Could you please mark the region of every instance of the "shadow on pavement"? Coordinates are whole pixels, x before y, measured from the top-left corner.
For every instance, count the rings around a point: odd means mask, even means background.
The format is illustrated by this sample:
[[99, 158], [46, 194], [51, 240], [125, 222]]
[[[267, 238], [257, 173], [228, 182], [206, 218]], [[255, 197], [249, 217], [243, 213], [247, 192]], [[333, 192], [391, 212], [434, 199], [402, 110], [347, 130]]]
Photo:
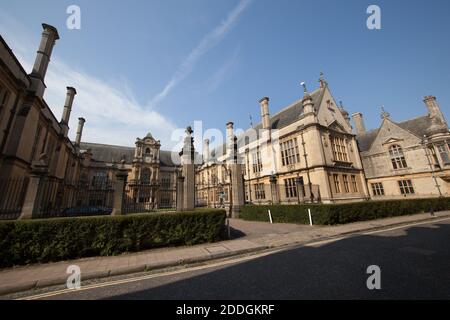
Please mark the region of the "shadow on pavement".
[[[130, 290], [130, 288], [116, 288], [116, 294], [110, 299], [256, 299], [450, 299], [450, 224], [438, 223], [433, 225], [390, 231], [375, 235], [359, 235], [316, 247], [302, 247], [273, 254], [242, 263], [197, 272], [167, 277], [151, 282], [134, 284], [133, 288], [136, 292], [121, 294], [121, 290]], [[381, 290], [369, 290], [365, 284], [369, 276], [366, 272], [369, 265], [378, 265], [381, 269]], [[154, 287], [140, 290], [140, 286], [153, 286]], [[234, 230], [233, 235], [239, 236], [238, 230]]]

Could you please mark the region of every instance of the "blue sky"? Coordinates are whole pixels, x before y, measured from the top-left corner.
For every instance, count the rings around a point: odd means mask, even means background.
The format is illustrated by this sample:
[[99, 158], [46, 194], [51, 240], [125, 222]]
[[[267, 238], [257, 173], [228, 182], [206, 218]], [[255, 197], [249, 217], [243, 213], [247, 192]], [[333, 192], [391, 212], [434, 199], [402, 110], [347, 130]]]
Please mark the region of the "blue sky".
[[[58, 118], [62, 111], [66, 85], [75, 85], [79, 92], [75, 101], [71, 124], [73, 138], [78, 116], [84, 116], [87, 120], [84, 139], [93, 142], [133, 145], [135, 138], [150, 131], [167, 146], [171, 145], [170, 136], [174, 129], [202, 120], [204, 128], [224, 129], [226, 121], [234, 121], [236, 128], [249, 128], [251, 114], [255, 123], [260, 121], [258, 99], [266, 95], [271, 99], [270, 112], [274, 113], [302, 96], [300, 82], [305, 81], [310, 90], [316, 89], [320, 71], [324, 72], [335, 98], [342, 101], [350, 113], [358, 111], [363, 112], [367, 129], [379, 125], [381, 104], [397, 121], [425, 114], [426, 110], [422, 100], [424, 95], [435, 95], [446, 117], [450, 120], [450, 45], [449, 41], [450, 27], [447, 17], [450, 12], [450, 1], [426, 1], [302, 0], [210, 0], [49, 1], [1, 0], [0, 5], [0, 32], [29, 72], [40, 38], [42, 21], [58, 27], [61, 38], [56, 44], [47, 79], [46, 98]], [[67, 30], [66, 25], [66, 7], [76, 3], [81, 9], [81, 30]], [[380, 5], [382, 15], [382, 30], [367, 30], [367, 7], [372, 4]]]

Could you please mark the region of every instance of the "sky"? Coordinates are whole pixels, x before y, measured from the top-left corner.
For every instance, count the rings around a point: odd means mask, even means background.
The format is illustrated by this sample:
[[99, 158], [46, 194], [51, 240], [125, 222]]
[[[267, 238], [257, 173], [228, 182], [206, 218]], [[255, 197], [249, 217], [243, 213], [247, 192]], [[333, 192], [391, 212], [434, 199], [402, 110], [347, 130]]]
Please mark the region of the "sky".
[[[186, 126], [202, 120], [202, 129], [216, 128], [224, 131], [226, 122], [233, 121], [236, 128], [249, 128], [251, 116], [254, 124], [260, 122], [259, 98], [270, 96], [270, 114], [275, 113], [303, 96], [300, 82], [304, 81], [311, 92], [317, 88], [320, 71], [324, 73], [335, 99], [342, 102], [349, 113], [362, 111], [367, 129], [375, 128], [381, 123], [380, 108], [383, 104], [395, 122], [426, 114], [423, 96], [435, 95], [446, 118], [450, 120], [450, 24], [447, 17], [450, 12], [450, 1], [443, 1], [285, 0], [131, 0], [126, 1], [44, 0], [37, 1], [0, 0], [0, 32], [27, 72], [31, 71], [42, 30], [41, 23], [45, 22], [57, 28], [61, 38], [55, 46], [46, 78], [47, 89], [44, 97], [57, 117], [61, 117], [67, 86], [75, 86], [77, 91], [70, 123], [70, 137], [74, 139], [78, 117], [87, 118], [83, 141], [133, 146], [137, 137], [143, 137], [149, 132], [163, 143], [162, 149], [169, 149]], [[381, 30], [368, 30], [366, 23], [368, 17], [367, 8], [374, 3], [381, 8]], [[69, 30], [66, 25], [69, 14], [65, 12], [70, 5], [77, 5], [81, 10], [81, 30]]]

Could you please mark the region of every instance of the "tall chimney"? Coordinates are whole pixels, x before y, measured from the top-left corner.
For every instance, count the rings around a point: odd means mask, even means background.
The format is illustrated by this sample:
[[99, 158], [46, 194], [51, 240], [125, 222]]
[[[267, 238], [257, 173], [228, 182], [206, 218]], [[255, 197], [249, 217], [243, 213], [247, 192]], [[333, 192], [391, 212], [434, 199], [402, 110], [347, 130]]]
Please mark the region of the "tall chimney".
[[54, 27], [44, 23], [42, 25], [43, 29], [40, 45], [36, 57], [33, 69], [30, 75], [32, 82], [32, 89], [38, 97], [42, 98], [46, 87], [44, 81], [52, 52], [56, 41], [59, 39], [59, 35], [57, 29]]
[[80, 146], [81, 142], [82, 134], [84, 125], [86, 121], [84, 118], [79, 118], [79, 121], [76, 136], [75, 144], [76, 146]]
[[263, 129], [270, 129], [270, 124], [269, 105], [269, 99], [268, 97], [264, 97], [259, 101], [261, 108], [261, 114]]
[[443, 124], [447, 123], [446, 122], [445, 118], [442, 112], [441, 111], [439, 106], [436, 100], [436, 97], [432, 96], [425, 96], [423, 100], [427, 107], [429, 114], [428, 114], [431, 119], [433, 119], [437, 120]]
[[231, 157], [233, 155], [234, 147], [234, 131], [233, 133], [234, 123], [232, 122], [228, 122], [226, 125], [226, 143], [227, 157]]
[[71, 87], [67, 87], [67, 91], [62, 118], [61, 120], [61, 124], [64, 136], [67, 137], [68, 132], [69, 128], [68, 125], [72, 108], [74, 97], [77, 93], [75, 88]]
[[206, 163], [209, 161], [209, 143], [210, 143], [209, 139], [205, 139], [204, 141], [203, 150], [203, 162]]
[[358, 112], [352, 114], [352, 118], [354, 122], [357, 135], [363, 135], [366, 131], [363, 119], [363, 117], [362, 113]]

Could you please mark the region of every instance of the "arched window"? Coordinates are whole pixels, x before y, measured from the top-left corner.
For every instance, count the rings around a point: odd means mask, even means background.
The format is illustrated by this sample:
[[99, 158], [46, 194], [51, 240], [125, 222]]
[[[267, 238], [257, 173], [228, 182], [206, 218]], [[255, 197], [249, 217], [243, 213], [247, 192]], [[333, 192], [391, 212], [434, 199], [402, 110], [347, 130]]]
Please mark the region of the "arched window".
[[145, 150], [145, 154], [147, 154], [147, 155], [151, 153], [151, 152], [150, 148], [146, 148]]
[[399, 169], [406, 168], [407, 164], [401, 147], [397, 145], [393, 145], [389, 148], [389, 152], [392, 164], [394, 169]]

